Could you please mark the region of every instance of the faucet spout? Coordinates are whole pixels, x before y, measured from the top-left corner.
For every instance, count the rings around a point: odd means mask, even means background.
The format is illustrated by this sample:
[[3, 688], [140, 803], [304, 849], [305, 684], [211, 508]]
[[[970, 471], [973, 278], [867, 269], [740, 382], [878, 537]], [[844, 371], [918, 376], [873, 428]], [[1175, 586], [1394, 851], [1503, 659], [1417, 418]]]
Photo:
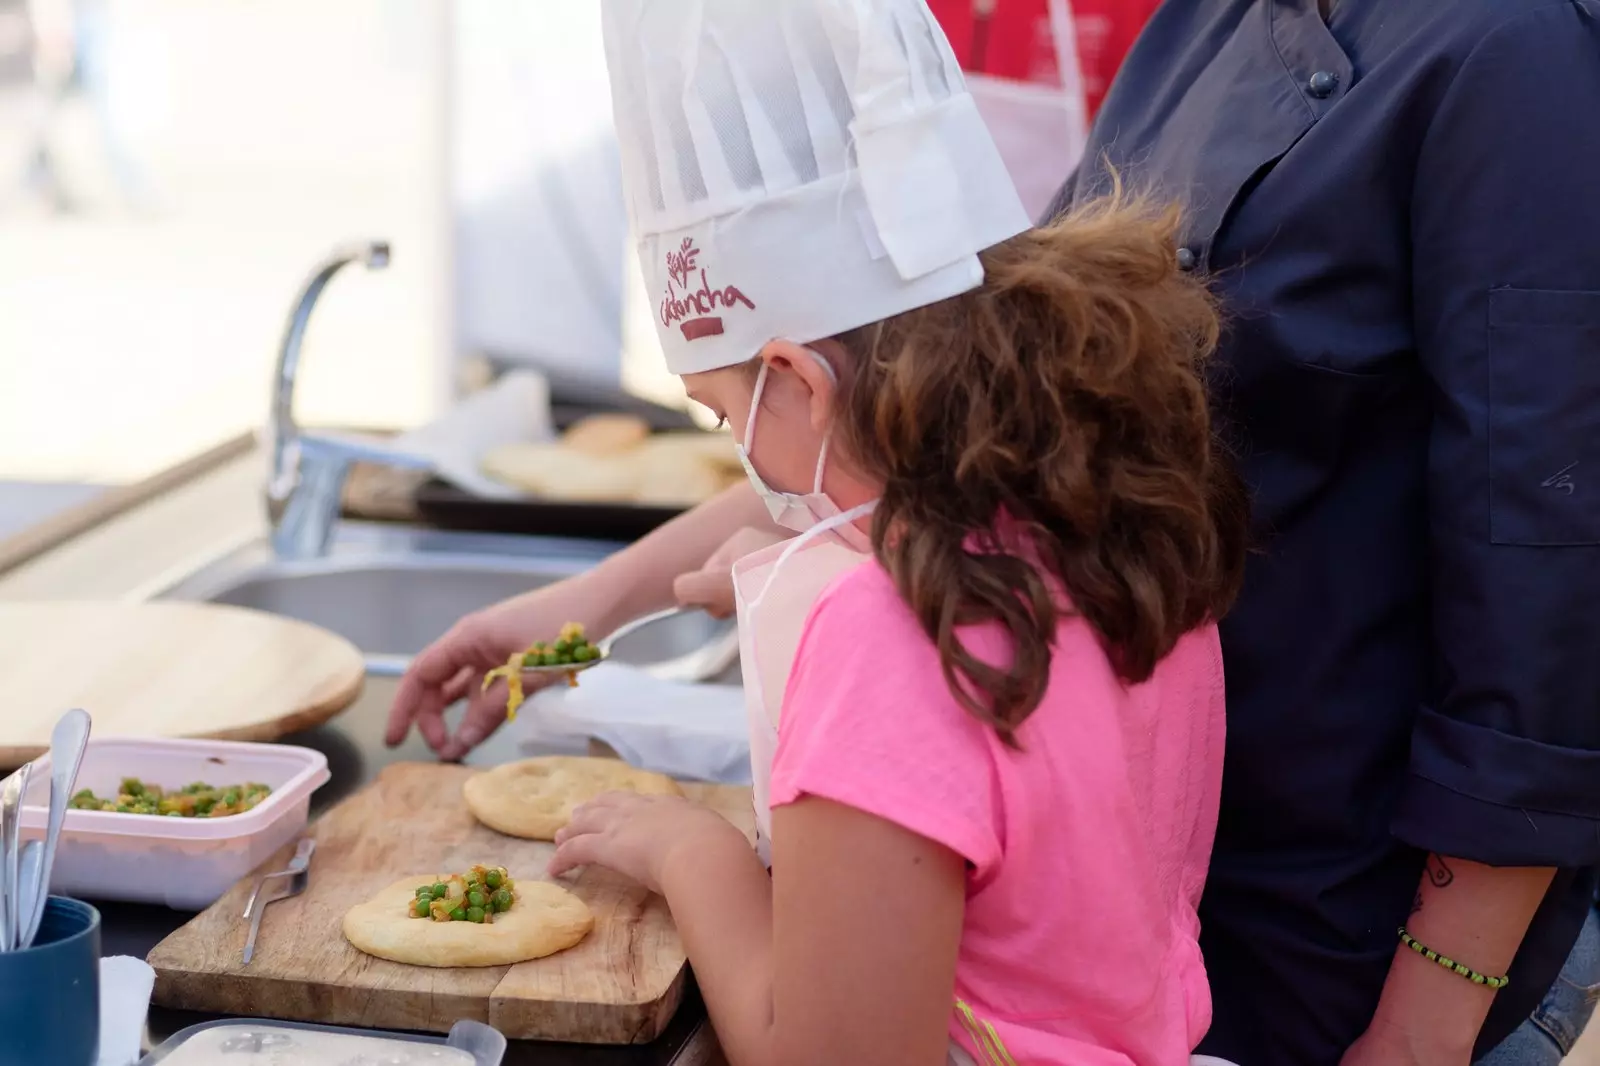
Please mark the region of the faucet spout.
[[388, 241], [374, 240], [350, 244], [334, 250], [307, 278], [293, 307], [281, 340], [275, 369], [273, 399], [268, 428], [271, 461], [267, 492], [268, 512], [274, 522], [279, 518], [297, 481], [296, 443], [300, 433], [292, 411], [302, 351], [312, 312], [326, 287], [336, 274], [346, 266], [359, 263], [371, 270], [385, 269], [392, 258]]
[[291, 312], [278, 355], [269, 425], [271, 466], [265, 494], [274, 550], [280, 559], [304, 559], [326, 553], [339, 512], [343, 487], [351, 467], [358, 462], [376, 462], [395, 467], [429, 470], [433, 466], [426, 458], [399, 453], [377, 442], [303, 431], [294, 420], [293, 402], [303, 343], [312, 312], [321, 294], [336, 273], [349, 264], [360, 263], [371, 269], [384, 269], [391, 260], [388, 242], [371, 241], [338, 248], [310, 274]]

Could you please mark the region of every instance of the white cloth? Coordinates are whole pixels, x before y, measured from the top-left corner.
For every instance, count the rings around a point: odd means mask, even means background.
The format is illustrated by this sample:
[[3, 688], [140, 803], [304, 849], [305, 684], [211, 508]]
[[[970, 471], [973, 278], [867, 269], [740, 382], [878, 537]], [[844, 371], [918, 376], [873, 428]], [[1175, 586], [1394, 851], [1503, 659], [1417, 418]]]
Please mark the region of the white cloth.
[[680, 778], [739, 785], [750, 783], [750, 744], [743, 691], [736, 685], [683, 683], [659, 679], [643, 670], [617, 663], [608, 663], [582, 673], [579, 686], [554, 685], [535, 694], [522, 715], [539, 724], [541, 736], [593, 738], [605, 742], [630, 765]]
[[806, 344], [972, 290], [983, 282], [978, 253], [1027, 229], [1030, 222], [943, 32], [922, 0], [603, 0], [602, 11], [626, 194], [647, 289], [656, 305], [656, 324], [669, 369], [680, 375], [745, 363], [775, 336]]
[[99, 968], [99, 1045], [97, 1066], [130, 1066], [140, 1059], [142, 1042], [155, 976], [154, 970], [143, 960], [125, 956], [101, 958]]

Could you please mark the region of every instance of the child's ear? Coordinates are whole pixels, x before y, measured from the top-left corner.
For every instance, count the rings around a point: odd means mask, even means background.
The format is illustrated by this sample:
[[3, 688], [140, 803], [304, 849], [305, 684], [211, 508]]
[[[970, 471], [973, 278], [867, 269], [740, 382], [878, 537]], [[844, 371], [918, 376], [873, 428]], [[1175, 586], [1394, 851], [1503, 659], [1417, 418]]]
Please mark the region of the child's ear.
[[763, 349], [760, 355], [772, 371], [792, 371], [809, 392], [808, 413], [812, 428], [819, 433], [825, 432], [832, 416], [832, 408], [837, 380], [830, 360], [839, 358], [838, 346], [830, 341], [822, 341], [809, 347], [782, 340], [772, 340]]

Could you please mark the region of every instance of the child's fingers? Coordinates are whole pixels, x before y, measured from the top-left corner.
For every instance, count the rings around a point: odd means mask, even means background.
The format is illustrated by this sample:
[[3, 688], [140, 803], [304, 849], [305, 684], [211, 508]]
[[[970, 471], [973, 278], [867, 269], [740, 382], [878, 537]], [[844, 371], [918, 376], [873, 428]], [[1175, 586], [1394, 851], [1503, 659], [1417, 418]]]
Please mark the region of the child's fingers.
[[565, 841], [558, 843], [557, 849], [549, 864], [549, 874], [557, 878], [574, 869], [589, 865], [597, 859], [601, 838], [598, 834], [583, 833], [569, 836]]

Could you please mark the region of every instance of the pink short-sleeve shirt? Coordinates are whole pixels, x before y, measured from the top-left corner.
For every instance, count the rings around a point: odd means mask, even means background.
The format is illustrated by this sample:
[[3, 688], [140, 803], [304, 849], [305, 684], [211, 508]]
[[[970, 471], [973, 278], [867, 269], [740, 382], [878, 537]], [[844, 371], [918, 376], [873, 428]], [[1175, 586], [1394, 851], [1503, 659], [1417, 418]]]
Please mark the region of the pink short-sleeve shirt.
[[[937, 652], [879, 564], [872, 560], [842, 576], [817, 600], [803, 632], [782, 710], [770, 795], [774, 808], [813, 794], [886, 819], [953, 850], [968, 862], [968, 886], [950, 1034], [979, 1062], [1084, 1066], [1175, 1066], [1185, 1063], [1209, 1024], [1211, 1009], [1196, 912], [1214, 836], [1223, 759], [1224, 695], [1218, 632], [1211, 626], [1186, 636], [1146, 683], [1131, 687], [1119, 682], [1092, 630], [1079, 618], [1066, 618], [1058, 629], [1047, 696], [1018, 733], [1019, 749], [1009, 748], [958, 704], [947, 689]], [[1008, 646], [997, 626], [964, 629], [967, 648], [989, 662], [1005, 662]]]

